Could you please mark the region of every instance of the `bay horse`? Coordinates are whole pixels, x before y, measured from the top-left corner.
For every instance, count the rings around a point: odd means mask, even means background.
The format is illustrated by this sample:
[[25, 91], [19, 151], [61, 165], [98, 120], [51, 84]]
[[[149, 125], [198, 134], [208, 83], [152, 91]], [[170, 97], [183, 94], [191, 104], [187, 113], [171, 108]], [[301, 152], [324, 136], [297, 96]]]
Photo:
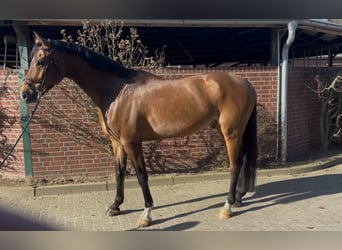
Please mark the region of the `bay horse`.
[[149, 226], [152, 220], [150, 215], [153, 207], [153, 202], [148, 183], [148, 176], [143, 155], [142, 144], [143, 140], [155, 140], [188, 135], [213, 124], [221, 131], [225, 141], [230, 164], [231, 180], [227, 199], [219, 214], [219, 218], [228, 218], [232, 216], [232, 209], [233, 204], [241, 205], [242, 197], [248, 192], [254, 191], [255, 184], [256, 146], [256, 106], [257, 98], [255, 90], [247, 80], [234, 75], [223, 72], [216, 72], [192, 76], [179, 79], [166, 79], [144, 71], [125, 68], [107, 57], [75, 43], [69, 43], [57, 40], [46, 39], [34, 33], [34, 45], [31, 52], [31, 62], [21, 88], [21, 98], [27, 103], [34, 102], [42, 96], [65, 77], [69, 78], [76, 82], [92, 100], [98, 109], [99, 119], [103, 132], [111, 140], [116, 166], [116, 198], [106, 213], [110, 216], [120, 215], [120, 206], [124, 200], [124, 182], [127, 158], [131, 161], [144, 197], [145, 207], [138, 222], [138, 226]]

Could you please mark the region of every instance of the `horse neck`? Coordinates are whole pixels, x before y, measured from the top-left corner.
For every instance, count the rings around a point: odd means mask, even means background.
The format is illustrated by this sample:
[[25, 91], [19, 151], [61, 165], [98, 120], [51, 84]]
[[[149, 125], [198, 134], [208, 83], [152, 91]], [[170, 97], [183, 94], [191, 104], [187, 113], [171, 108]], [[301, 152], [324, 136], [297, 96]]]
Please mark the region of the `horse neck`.
[[[96, 69], [91, 66], [85, 61], [77, 56], [65, 54], [64, 57], [65, 72], [65, 76], [71, 79], [78, 84], [81, 89], [90, 97], [97, 107], [101, 109], [105, 108], [104, 106], [108, 105], [111, 100], [108, 100], [108, 96], [114, 98], [120, 91], [123, 85], [122, 81], [123, 80], [113, 74], [105, 72], [100, 71]], [[113, 95], [108, 95], [109, 92]]]

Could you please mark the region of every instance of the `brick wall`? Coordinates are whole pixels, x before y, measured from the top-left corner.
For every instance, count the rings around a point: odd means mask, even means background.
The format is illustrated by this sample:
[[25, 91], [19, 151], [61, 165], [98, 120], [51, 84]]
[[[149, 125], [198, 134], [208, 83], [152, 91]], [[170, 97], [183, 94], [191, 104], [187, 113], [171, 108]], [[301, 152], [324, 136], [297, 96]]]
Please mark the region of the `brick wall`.
[[[97, 142], [97, 138], [102, 138], [102, 133], [100, 127], [92, 118], [84, 117], [85, 111], [80, 108], [75, 101], [74, 89], [67, 83], [61, 83], [45, 95], [30, 128], [31, 132], [32, 160], [33, 164], [33, 175], [37, 177], [100, 176], [114, 176], [114, 162], [106, 147]], [[182, 138], [152, 142], [146, 142], [144, 145], [145, 157], [149, 172], [153, 173], [184, 172], [204, 171], [220, 164], [226, 164], [227, 156], [221, 135], [212, 129], [205, 129], [195, 134]], [[255, 67], [223, 68], [169, 68], [152, 72], [164, 77], [175, 78], [213, 71], [228, 71], [249, 79], [255, 87], [258, 93], [258, 101], [268, 113], [275, 117], [277, 110], [277, 89], [278, 71], [276, 67]], [[81, 131], [93, 131], [87, 138], [67, 132], [68, 128], [62, 126], [68, 118], [76, 122], [76, 126], [81, 127]], [[58, 112], [63, 109], [68, 116], [59, 115], [53, 119], [48, 115], [48, 110], [53, 104]], [[13, 89], [13, 98], [19, 111], [18, 102], [17, 81], [15, 79]], [[23, 160], [15, 162], [15, 167], [23, 169]], [[79, 121], [87, 119], [86, 126]], [[268, 143], [274, 145], [273, 150], [276, 146], [274, 141]], [[30, 110], [33, 105], [29, 105]]]
[[319, 126], [320, 112], [320, 104], [317, 95], [307, 88], [306, 84], [310, 84], [314, 79], [318, 74], [322, 80], [332, 74], [336, 74], [341, 68], [319, 68], [289, 67], [288, 88], [288, 120], [287, 124], [288, 130], [288, 159], [290, 160], [305, 155], [316, 152], [320, 149], [320, 130]]
[[[9, 150], [10, 146], [15, 143], [16, 139], [20, 135], [21, 131], [21, 121], [19, 100], [18, 75], [16, 70], [11, 70], [8, 69], [4, 70], [0, 70], [0, 143], [0, 161], [2, 161]], [[13, 176], [24, 176], [25, 172], [23, 150], [23, 144], [21, 140], [11, 155], [8, 159], [6, 165], [0, 169], [0, 175]]]
[[[34, 119], [31, 126], [31, 140], [33, 168], [33, 175], [38, 177], [47, 176], [102, 176], [114, 173], [114, 168], [113, 159], [104, 146], [96, 142], [96, 139], [103, 137], [101, 128], [98, 123], [88, 119], [86, 110], [79, 107], [76, 99], [80, 97], [75, 93], [75, 90], [69, 81], [64, 81], [45, 95]], [[69, 119], [73, 122], [74, 126], [79, 126], [81, 129], [75, 130], [65, 125]], [[93, 136], [82, 136], [78, 134], [87, 130], [91, 132]], [[78, 130], [78, 133], [73, 132]]]

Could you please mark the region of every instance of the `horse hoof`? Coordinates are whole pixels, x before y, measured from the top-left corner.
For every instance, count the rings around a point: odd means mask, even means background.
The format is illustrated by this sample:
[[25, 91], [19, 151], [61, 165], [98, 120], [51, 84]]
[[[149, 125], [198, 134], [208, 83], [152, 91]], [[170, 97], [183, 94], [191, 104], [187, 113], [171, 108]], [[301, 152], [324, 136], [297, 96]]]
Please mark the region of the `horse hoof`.
[[230, 219], [228, 218], [232, 217], [232, 213], [230, 212], [226, 209], [221, 209], [219, 213], [219, 218], [222, 219]]
[[242, 207], [243, 206], [242, 202], [236, 202], [232, 205], [235, 207]]
[[116, 216], [120, 214], [120, 209], [118, 208], [115, 209], [109, 208], [106, 212], [107, 215], [110, 216]]
[[138, 227], [147, 227], [151, 225], [151, 220], [144, 218], [146, 219], [140, 219], [138, 223]]

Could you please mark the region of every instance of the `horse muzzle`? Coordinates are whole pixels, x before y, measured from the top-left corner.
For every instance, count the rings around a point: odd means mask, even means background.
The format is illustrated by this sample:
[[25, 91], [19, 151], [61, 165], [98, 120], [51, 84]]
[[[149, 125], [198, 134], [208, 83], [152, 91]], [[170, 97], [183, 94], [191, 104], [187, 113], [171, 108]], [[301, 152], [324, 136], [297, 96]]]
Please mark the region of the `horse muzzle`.
[[20, 96], [21, 96], [22, 100], [26, 103], [32, 103], [37, 101], [38, 95], [38, 91], [35, 89], [31, 88], [27, 87], [29, 88], [22, 88]]

